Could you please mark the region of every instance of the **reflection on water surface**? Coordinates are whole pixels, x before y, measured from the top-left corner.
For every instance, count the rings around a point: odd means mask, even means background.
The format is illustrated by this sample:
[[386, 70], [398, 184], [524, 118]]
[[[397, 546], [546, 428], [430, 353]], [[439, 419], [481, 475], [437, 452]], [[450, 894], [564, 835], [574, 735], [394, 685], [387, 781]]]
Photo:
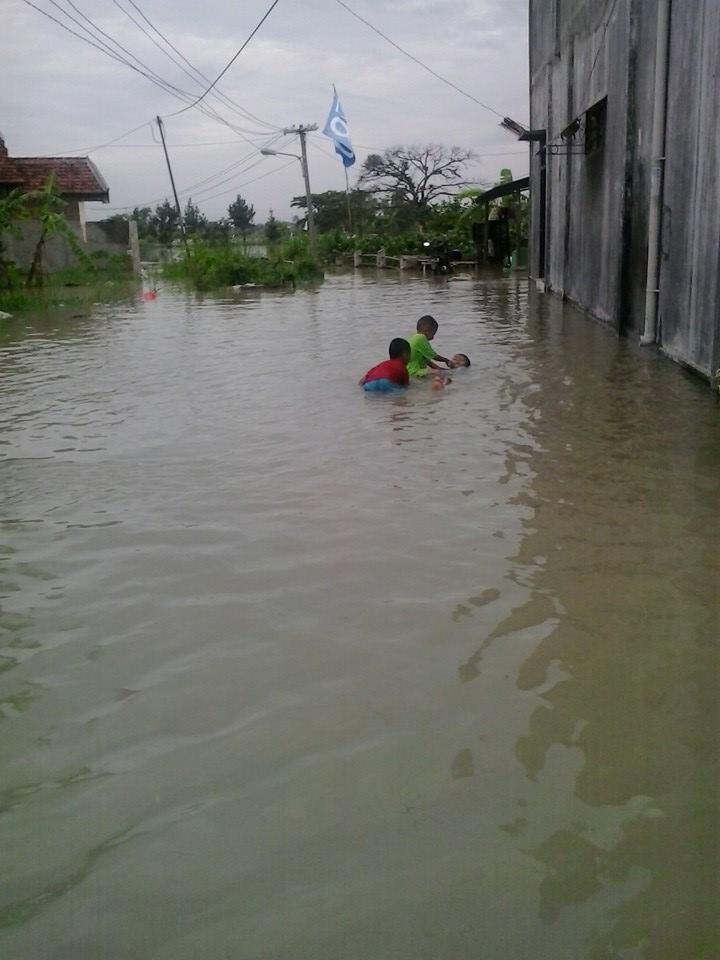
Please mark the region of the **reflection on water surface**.
[[[164, 290], [156, 302], [100, 308], [91, 316], [14, 324], [0, 341], [0, 405], [3, 505], [0, 521], [0, 889], [0, 943], [4, 957], [67, 960], [98, 957], [437, 960], [477, 957], [540, 960], [718, 960], [717, 898], [719, 546], [719, 416], [706, 388], [679, 370], [510, 279], [399, 282], [389, 277], [334, 277], [315, 291], [198, 302]], [[439, 318], [438, 349], [469, 353], [474, 364], [439, 395], [418, 386], [405, 397], [364, 397], [356, 379], [427, 311]]]

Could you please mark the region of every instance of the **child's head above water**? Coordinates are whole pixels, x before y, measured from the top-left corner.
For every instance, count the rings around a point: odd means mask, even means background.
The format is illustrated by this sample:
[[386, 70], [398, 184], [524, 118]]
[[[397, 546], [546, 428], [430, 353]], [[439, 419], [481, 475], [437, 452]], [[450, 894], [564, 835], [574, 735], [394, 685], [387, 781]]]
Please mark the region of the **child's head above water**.
[[448, 366], [453, 369], [461, 367], [470, 367], [471, 363], [469, 357], [461, 352], [453, 356], [450, 360]]
[[400, 338], [394, 338], [389, 345], [389, 359], [402, 359], [406, 366], [410, 359], [411, 351], [410, 345], [407, 340]]
[[418, 320], [416, 329], [418, 333], [424, 334], [429, 342], [433, 339], [438, 329], [438, 323], [431, 315], [424, 315]]

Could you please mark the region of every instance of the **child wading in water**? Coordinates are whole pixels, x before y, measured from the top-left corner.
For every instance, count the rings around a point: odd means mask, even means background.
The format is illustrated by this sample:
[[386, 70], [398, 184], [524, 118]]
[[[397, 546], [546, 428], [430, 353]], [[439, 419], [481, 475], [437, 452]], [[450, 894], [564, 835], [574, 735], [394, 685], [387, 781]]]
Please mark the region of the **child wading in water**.
[[438, 323], [431, 315], [425, 315], [418, 320], [415, 334], [408, 339], [411, 353], [408, 365], [408, 374], [413, 377], [423, 377], [427, 375], [428, 369], [436, 371], [441, 369], [435, 361], [442, 363], [450, 368], [450, 361], [434, 351], [430, 344], [438, 329]]
[[373, 367], [363, 376], [359, 382], [366, 392], [393, 393], [404, 392], [409, 383], [409, 379], [407, 367], [410, 359], [411, 351], [409, 343], [401, 338], [396, 338], [391, 341], [389, 348], [389, 359]]

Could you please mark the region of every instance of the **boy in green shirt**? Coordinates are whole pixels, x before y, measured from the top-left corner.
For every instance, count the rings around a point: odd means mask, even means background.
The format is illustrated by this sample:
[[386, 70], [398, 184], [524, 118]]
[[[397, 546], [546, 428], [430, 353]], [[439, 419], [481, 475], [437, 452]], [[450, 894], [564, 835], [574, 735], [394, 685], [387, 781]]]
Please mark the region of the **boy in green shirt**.
[[433, 349], [430, 344], [438, 329], [438, 323], [431, 315], [425, 315], [418, 320], [415, 334], [408, 338], [411, 352], [410, 359], [407, 368], [408, 374], [412, 377], [422, 377], [426, 375], [428, 369], [435, 370], [441, 369], [434, 361], [438, 361], [450, 367], [448, 359], [437, 354]]

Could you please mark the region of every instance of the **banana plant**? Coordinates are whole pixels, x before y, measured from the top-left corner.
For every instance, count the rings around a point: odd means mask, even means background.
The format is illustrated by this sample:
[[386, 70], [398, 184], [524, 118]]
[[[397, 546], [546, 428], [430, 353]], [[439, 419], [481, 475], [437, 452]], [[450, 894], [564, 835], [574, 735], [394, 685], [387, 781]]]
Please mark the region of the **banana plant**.
[[32, 191], [26, 195], [29, 215], [40, 223], [41, 229], [26, 280], [28, 286], [35, 284], [41, 286], [43, 282], [42, 262], [46, 241], [58, 234], [64, 237], [76, 257], [87, 266], [92, 266], [90, 259], [80, 245], [64, 214], [65, 203], [56, 189], [54, 175], [51, 174], [40, 190]]

